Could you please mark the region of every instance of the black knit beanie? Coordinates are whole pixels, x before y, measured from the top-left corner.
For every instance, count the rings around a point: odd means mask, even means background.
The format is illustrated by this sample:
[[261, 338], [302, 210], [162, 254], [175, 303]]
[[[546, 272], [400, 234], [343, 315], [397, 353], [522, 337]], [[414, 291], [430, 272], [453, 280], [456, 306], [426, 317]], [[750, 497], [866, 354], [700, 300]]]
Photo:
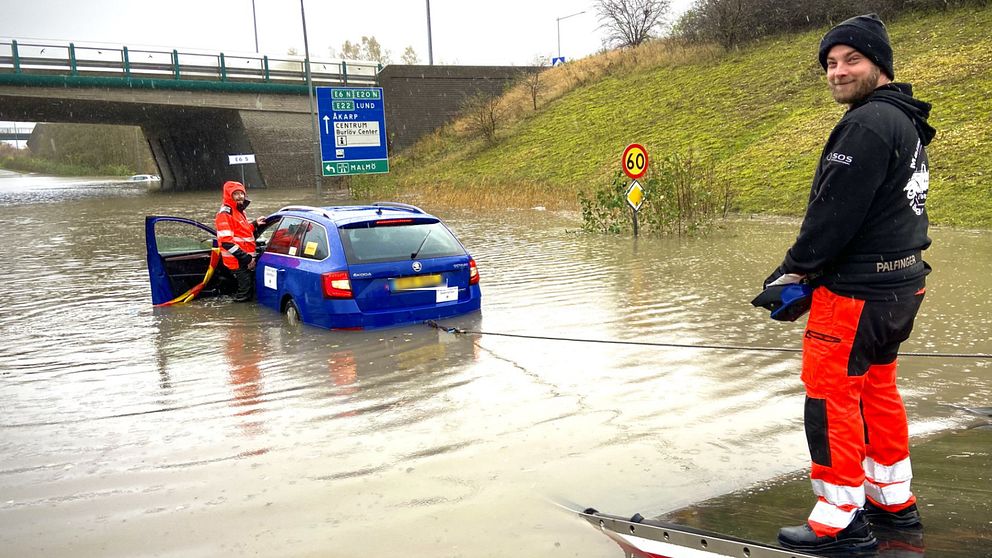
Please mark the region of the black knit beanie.
[[819, 62], [825, 71], [827, 67], [827, 56], [831, 48], [839, 44], [851, 46], [866, 56], [882, 70], [890, 79], [894, 79], [893, 60], [893, 55], [886, 29], [877, 14], [872, 13], [851, 18], [842, 22], [826, 33], [821, 41], [819, 49]]

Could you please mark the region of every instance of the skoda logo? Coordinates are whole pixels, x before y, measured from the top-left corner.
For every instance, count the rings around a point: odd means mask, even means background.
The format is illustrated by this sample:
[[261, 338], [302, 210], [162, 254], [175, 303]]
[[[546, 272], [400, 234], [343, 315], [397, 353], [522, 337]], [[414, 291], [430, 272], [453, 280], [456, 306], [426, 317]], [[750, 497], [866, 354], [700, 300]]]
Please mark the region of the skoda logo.
[[414, 261], [412, 264], [412, 268], [414, 272], [420, 272], [422, 269], [422, 263], [418, 261]]

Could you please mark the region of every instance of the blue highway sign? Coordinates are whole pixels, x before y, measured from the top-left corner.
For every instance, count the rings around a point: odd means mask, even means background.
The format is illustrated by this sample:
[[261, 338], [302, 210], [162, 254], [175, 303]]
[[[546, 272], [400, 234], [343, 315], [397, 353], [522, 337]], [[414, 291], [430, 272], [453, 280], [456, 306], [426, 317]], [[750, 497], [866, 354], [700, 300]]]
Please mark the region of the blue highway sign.
[[316, 93], [323, 176], [387, 173], [389, 169], [386, 139], [386, 131], [382, 88], [374, 87], [357, 88], [351, 87], [316, 87]]

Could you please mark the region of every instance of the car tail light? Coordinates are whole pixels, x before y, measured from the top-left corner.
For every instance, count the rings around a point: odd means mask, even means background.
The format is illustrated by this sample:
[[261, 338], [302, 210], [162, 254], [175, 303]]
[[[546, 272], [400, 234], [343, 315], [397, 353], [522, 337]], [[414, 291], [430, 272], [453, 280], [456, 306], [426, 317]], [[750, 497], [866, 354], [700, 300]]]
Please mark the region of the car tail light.
[[476, 263], [474, 259], [470, 259], [469, 263], [470, 275], [469, 284], [474, 285], [479, 283], [480, 278]]
[[387, 219], [383, 220], [379, 220], [375, 221], [375, 226], [392, 226], [408, 224], [413, 223], [413, 219]]
[[322, 274], [322, 285], [325, 298], [352, 298], [353, 294], [350, 283], [349, 276], [347, 271], [337, 271]]

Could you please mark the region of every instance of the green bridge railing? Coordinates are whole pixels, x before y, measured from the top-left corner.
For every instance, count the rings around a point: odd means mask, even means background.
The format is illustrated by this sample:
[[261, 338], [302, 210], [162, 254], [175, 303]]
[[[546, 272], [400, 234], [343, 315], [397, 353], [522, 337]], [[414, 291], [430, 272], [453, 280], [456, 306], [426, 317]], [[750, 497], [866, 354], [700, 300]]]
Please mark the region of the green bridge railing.
[[[306, 60], [301, 57], [272, 58], [266, 55], [254, 55], [139, 49], [113, 48], [54, 42], [24, 42], [12, 39], [0, 39], [0, 82], [48, 85], [56, 83], [87, 85], [115, 85], [127, 87], [252, 90], [296, 90], [306, 93]], [[372, 63], [309, 59], [312, 84], [318, 85], [341, 85], [364, 86], [376, 85], [381, 65]]]

